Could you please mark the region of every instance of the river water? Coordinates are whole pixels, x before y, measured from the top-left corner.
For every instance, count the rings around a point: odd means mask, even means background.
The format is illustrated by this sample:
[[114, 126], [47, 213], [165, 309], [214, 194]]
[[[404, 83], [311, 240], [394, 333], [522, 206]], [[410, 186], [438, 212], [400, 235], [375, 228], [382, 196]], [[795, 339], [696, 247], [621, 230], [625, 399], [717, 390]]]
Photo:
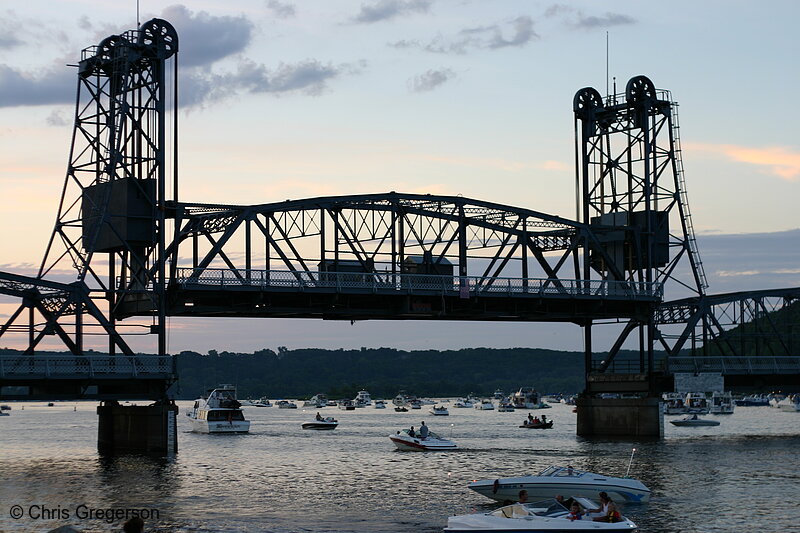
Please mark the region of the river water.
[[[611, 475], [625, 475], [632, 448], [637, 448], [630, 473], [654, 490], [650, 504], [626, 506], [622, 511], [639, 525], [641, 532], [724, 532], [758, 530], [765, 532], [800, 532], [797, 517], [800, 494], [800, 415], [766, 407], [738, 407], [733, 415], [720, 415], [718, 427], [680, 428], [665, 422], [665, 439], [647, 442], [586, 440], [576, 436], [576, 416], [568, 405], [556, 404], [545, 413], [556, 422], [552, 430], [529, 430], [517, 428], [526, 414], [451, 408], [449, 417], [433, 417], [426, 407], [406, 413], [368, 408], [348, 412], [331, 407], [319, 410], [325, 416], [336, 416], [341, 425], [330, 432], [303, 431], [299, 425], [315, 416], [312, 409], [245, 408], [246, 417], [252, 421], [250, 435], [215, 435], [192, 434], [186, 412], [192, 402], [179, 402], [179, 451], [173, 458], [161, 459], [133, 456], [105, 459], [96, 452], [97, 420], [94, 402], [61, 402], [50, 408], [41, 402], [16, 402], [8, 417], [0, 417], [0, 532], [40, 532], [68, 523], [85, 532], [121, 531], [120, 522], [97, 518], [98, 511], [135, 509], [148, 514], [147, 532], [441, 532], [449, 515], [492, 510], [498, 505], [466, 488], [470, 480], [531, 474], [555, 463]], [[438, 434], [452, 437], [460, 449], [452, 452], [419, 453], [397, 452], [387, 435], [424, 421]], [[11, 515], [13, 506], [24, 515], [17, 520]]]

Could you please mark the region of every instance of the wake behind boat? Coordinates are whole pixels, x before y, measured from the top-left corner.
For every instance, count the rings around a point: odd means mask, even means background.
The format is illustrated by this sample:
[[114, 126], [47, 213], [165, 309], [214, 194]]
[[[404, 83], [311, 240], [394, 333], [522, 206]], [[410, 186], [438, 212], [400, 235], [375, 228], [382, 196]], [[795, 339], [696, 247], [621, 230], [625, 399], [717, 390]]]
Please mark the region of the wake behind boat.
[[[618, 522], [595, 522], [588, 516], [583, 516], [579, 519], [572, 519], [569, 510], [554, 499], [550, 499], [533, 503], [507, 505], [488, 513], [476, 513], [449, 517], [444, 532], [519, 532], [532, 533], [624, 531], [636, 531], [638, 526], [628, 519], [620, 515]], [[591, 509], [599, 507], [593, 501], [580, 497], [572, 497], [584, 509]]]
[[571, 494], [582, 497], [597, 498], [600, 492], [607, 492], [613, 500], [629, 503], [639, 503], [648, 502], [651, 490], [637, 479], [613, 477], [585, 471], [576, 470], [569, 466], [550, 466], [537, 475], [475, 481], [469, 484], [469, 488], [489, 498], [499, 501], [518, 501], [518, 494], [521, 489], [527, 490], [531, 499], [553, 498], [557, 495]]
[[241, 405], [236, 396], [236, 388], [232, 385], [220, 385], [219, 387], [210, 391], [207, 397], [202, 397], [195, 401], [192, 411], [187, 413], [192, 422], [192, 431], [202, 433], [249, 433], [250, 422], [245, 420]]
[[443, 438], [432, 432], [429, 432], [426, 438], [422, 439], [417, 433], [411, 434], [409, 429], [402, 429], [395, 434], [389, 436], [390, 439], [400, 451], [441, 451], [458, 449], [456, 445], [453, 441]]

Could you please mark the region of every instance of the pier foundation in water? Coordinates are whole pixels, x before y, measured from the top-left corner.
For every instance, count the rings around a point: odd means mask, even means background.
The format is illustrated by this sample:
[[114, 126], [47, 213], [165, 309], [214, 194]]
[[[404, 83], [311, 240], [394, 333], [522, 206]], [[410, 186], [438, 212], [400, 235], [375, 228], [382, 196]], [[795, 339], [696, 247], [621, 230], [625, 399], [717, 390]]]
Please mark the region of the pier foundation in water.
[[648, 398], [613, 399], [607, 398], [576, 398], [577, 418], [577, 435], [587, 437], [624, 437], [663, 438], [664, 434], [663, 417], [659, 398]]
[[102, 403], [97, 409], [99, 419], [98, 426], [98, 449], [101, 453], [110, 454], [139, 453], [169, 455], [177, 452], [177, 419], [178, 407], [172, 402], [158, 402], [147, 406], [121, 405], [115, 401]]

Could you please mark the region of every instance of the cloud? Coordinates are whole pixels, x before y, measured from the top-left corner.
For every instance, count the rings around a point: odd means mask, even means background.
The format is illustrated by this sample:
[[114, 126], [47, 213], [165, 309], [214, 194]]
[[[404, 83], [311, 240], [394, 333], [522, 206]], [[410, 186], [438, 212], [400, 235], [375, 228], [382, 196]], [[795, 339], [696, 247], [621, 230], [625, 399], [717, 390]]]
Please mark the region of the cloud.
[[617, 13], [607, 12], [603, 16], [585, 15], [582, 11], [567, 5], [559, 4], [555, 4], [548, 7], [543, 14], [547, 17], [554, 17], [561, 16], [568, 19], [568, 25], [577, 29], [586, 29], [605, 28], [636, 23], [635, 19], [627, 15]]
[[203, 11], [194, 13], [182, 5], [175, 5], [163, 9], [162, 17], [174, 25], [179, 37], [180, 65], [184, 67], [205, 66], [241, 52], [250, 44], [253, 30], [253, 23], [243, 16], [213, 16]]
[[70, 119], [66, 118], [61, 110], [56, 109], [51, 112], [49, 116], [45, 119], [47, 125], [52, 126], [58, 127], [67, 126], [71, 124]]
[[67, 104], [74, 103], [74, 89], [76, 82], [76, 73], [74, 69], [61, 66], [48, 69], [35, 73], [24, 73], [5, 65], [0, 65], [0, 107], [8, 107], [32, 105]]
[[265, 93], [277, 96], [295, 94], [318, 96], [327, 91], [329, 82], [342, 76], [359, 74], [365, 66], [364, 62], [338, 64], [324, 63], [315, 59], [308, 59], [294, 64], [280, 63], [276, 68], [270, 69], [265, 65], [246, 60], [241, 61], [236, 71], [222, 74], [211, 74], [196, 72], [186, 77], [182, 82], [180, 99], [182, 107], [200, 107], [241, 94], [258, 94]]
[[433, 90], [456, 76], [455, 72], [447, 68], [442, 68], [437, 70], [428, 70], [424, 73], [416, 76], [408, 81], [408, 85], [410, 90], [414, 92], [425, 92]]
[[757, 148], [723, 144], [686, 143], [683, 148], [723, 156], [731, 160], [755, 165], [762, 168], [765, 172], [791, 182], [800, 181], [800, 153], [786, 147], [771, 147]]
[[432, 0], [380, 0], [371, 4], [362, 4], [360, 12], [351, 19], [357, 23], [372, 23], [391, 19], [400, 16], [412, 13], [427, 13], [432, 3]]
[[564, 171], [572, 171], [573, 167], [570, 165], [560, 161], [554, 160], [547, 160], [542, 163], [539, 167], [545, 170]]
[[531, 41], [539, 38], [534, 29], [534, 23], [530, 16], [520, 16], [505, 22], [486, 26], [467, 28], [460, 31], [453, 37], [446, 37], [439, 35], [426, 44], [413, 40], [403, 40], [388, 44], [396, 48], [418, 48], [431, 53], [454, 54], [464, 54], [471, 49], [487, 49], [491, 50], [509, 47], [523, 47]]
[[268, 0], [267, 4], [267, 8], [278, 18], [284, 19], [294, 17], [296, 14], [295, 6], [293, 4], [283, 3], [276, 0]]

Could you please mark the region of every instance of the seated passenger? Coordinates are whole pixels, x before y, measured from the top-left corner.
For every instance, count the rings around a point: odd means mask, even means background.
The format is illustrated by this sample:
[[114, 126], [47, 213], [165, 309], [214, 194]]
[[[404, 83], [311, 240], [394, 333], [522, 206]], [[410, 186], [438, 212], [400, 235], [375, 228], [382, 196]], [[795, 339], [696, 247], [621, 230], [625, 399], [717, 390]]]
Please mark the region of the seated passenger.
[[604, 522], [618, 522], [622, 521], [622, 516], [617, 510], [615, 503], [611, 500], [606, 507], [606, 514], [600, 517], [594, 518], [593, 521]]
[[577, 520], [582, 520], [582, 513], [581, 508], [579, 503], [573, 502], [570, 508], [570, 512], [567, 516], [568, 519], [572, 521]]

